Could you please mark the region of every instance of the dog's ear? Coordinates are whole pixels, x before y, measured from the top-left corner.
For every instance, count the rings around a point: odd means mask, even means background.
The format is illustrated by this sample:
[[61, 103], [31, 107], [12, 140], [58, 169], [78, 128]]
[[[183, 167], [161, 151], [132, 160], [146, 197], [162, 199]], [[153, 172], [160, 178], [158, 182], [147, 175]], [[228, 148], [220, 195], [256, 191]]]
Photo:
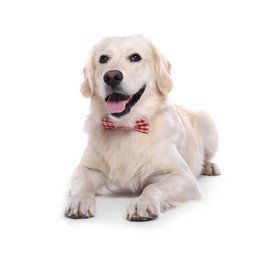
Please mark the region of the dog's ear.
[[84, 79], [83, 83], [81, 85], [80, 91], [84, 97], [91, 97], [93, 94], [94, 88], [93, 83], [93, 79], [90, 78], [93, 77], [93, 69], [92, 64], [87, 64], [87, 66], [83, 69]]
[[86, 97], [91, 97], [93, 93], [93, 89], [90, 85], [89, 78], [87, 77], [89, 77], [86, 66], [83, 70], [84, 78], [84, 80], [82, 84], [81, 83], [81, 87], [80, 90], [83, 96]]
[[157, 86], [161, 93], [166, 94], [170, 92], [172, 90], [173, 86], [172, 80], [170, 74], [171, 69], [171, 65], [169, 61], [152, 45], [153, 53], [154, 66], [156, 82]]

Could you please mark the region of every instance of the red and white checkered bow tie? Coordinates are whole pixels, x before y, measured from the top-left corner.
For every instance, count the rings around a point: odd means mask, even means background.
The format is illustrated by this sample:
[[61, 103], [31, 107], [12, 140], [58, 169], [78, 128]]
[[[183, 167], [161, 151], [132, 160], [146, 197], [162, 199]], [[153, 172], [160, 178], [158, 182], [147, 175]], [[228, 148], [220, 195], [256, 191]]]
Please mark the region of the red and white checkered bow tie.
[[105, 129], [110, 130], [121, 129], [137, 131], [141, 133], [149, 134], [148, 133], [149, 125], [147, 121], [143, 119], [140, 119], [136, 121], [133, 127], [123, 126], [116, 126], [111, 120], [107, 119], [102, 119], [102, 122]]

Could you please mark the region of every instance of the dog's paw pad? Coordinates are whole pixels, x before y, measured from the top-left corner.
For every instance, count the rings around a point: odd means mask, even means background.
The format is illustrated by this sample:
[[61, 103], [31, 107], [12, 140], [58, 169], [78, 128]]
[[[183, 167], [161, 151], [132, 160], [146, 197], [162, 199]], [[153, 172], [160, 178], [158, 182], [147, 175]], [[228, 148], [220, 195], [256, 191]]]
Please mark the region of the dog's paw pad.
[[160, 212], [159, 206], [158, 203], [154, 202], [154, 201], [149, 199], [147, 200], [140, 200], [140, 199], [135, 202], [131, 204], [128, 208], [127, 213], [127, 220], [134, 222], [140, 222], [153, 220], [157, 218]]
[[93, 196], [91, 195], [79, 195], [69, 198], [69, 200], [68, 205], [65, 212], [65, 216], [69, 218], [76, 219], [83, 219], [90, 218], [94, 217], [95, 213], [95, 200]]
[[211, 176], [216, 176], [221, 175], [220, 169], [219, 168], [215, 163], [209, 162], [205, 162], [204, 166], [203, 164], [202, 175]]

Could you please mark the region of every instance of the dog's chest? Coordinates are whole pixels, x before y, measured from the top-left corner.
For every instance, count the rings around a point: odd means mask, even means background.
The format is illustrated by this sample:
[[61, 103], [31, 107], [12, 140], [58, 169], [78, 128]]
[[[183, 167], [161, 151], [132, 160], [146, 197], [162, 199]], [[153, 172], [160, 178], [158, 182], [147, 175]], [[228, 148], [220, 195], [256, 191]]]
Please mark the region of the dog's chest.
[[134, 190], [138, 189], [153, 172], [155, 168], [155, 159], [153, 155], [153, 148], [150, 148], [150, 138], [146, 134], [133, 132], [126, 130], [118, 130], [114, 131], [111, 131], [107, 133], [106, 139], [101, 150], [102, 152], [102, 157], [106, 166], [106, 174], [108, 178], [108, 181], [125, 189]]

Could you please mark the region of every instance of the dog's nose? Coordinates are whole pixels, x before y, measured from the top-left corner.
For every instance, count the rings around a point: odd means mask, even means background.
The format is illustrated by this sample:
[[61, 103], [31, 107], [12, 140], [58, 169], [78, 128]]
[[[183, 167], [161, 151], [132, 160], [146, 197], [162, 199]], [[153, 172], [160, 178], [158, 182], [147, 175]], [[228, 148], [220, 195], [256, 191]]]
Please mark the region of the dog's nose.
[[111, 70], [107, 72], [106, 72], [103, 77], [105, 83], [110, 86], [114, 88], [115, 87], [120, 84], [120, 83], [123, 79], [123, 75], [120, 71], [116, 70]]

